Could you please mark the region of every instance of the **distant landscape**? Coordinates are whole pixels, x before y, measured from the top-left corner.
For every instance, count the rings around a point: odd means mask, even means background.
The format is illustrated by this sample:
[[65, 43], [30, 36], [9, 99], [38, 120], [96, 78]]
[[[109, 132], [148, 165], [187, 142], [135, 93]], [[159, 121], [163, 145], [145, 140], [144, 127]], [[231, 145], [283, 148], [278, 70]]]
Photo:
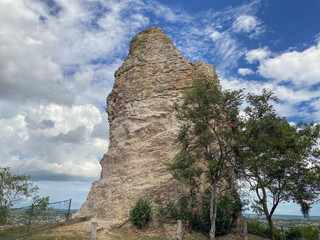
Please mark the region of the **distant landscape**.
[[[294, 226], [304, 226], [306, 225], [320, 228], [320, 216], [310, 216], [310, 217], [306, 219], [302, 216], [294, 215], [274, 215], [273, 218], [274, 225], [278, 228], [279, 228], [283, 227], [285, 231], [286, 230]], [[264, 215], [250, 214], [244, 214], [244, 219], [247, 221], [256, 221], [265, 225], [269, 224], [268, 223], [265, 216]]]

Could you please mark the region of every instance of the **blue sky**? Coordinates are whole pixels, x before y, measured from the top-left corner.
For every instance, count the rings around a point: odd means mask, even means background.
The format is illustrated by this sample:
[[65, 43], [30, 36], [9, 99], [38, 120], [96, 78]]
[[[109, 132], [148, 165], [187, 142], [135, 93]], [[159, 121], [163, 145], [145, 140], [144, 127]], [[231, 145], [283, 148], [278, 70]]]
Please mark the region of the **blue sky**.
[[[199, 1], [183, 0], [90, 0], [1, 0], [0, 5], [0, 128], [0, 166], [9, 166], [14, 173], [31, 175], [33, 180], [40, 188], [40, 194], [50, 196], [52, 201], [73, 198], [73, 208], [79, 208], [85, 200], [93, 180], [99, 178], [101, 169], [99, 162], [108, 147], [108, 123], [105, 111], [105, 99], [112, 88], [114, 79], [113, 73], [121, 65], [129, 50], [129, 41], [140, 31], [151, 26], [161, 27], [166, 34], [171, 37], [184, 56], [191, 61], [203, 61], [216, 65], [223, 90], [245, 88], [247, 92], [258, 93], [263, 87], [275, 91], [280, 101], [275, 106], [281, 116], [286, 116], [290, 122], [305, 121], [320, 122], [320, 1], [276, 0], [261, 0], [247, 1], [233, 0]], [[291, 203], [279, 207], [277, 214], [299, 214], [299, 208]], [[312, 211], [312, 215], [320, 215], [320, 205], [315, 205]]]

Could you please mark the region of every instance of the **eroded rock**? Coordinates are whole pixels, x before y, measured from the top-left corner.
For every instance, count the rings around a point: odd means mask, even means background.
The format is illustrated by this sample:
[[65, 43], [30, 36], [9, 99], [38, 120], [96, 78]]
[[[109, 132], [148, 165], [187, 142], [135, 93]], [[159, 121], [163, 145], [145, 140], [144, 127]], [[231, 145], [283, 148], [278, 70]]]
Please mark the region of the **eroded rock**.
[[210, 76], [219, 84], [218, 77], [215, 70], [215, 66], [202, 62], [193, 63], [184, 58], [168, 36], [160, 28], [152, 27], [141, 32], [131, 40], [129, 53], [121, 67], [115, 73], [115, 80], [113, 89], [107, 98], [107, 111], [110, 124], [110, 143], [108, 151], [101, 161], [102, 170], [100, 179], [94, 182], [87, 199], [79, 211], [80, 215], [91, 215], [119, 221], [129, 216], [129, 211], [139, 197], [149, 196], [153, 198], [172, 199], [183, 191], [167, 170], [164, 163], [170, 161], [179, 149], [175, 142], [179, 126], [173, 107], [174, 103], [181, 101], [183, 91], [192, 86], [192, 79], [202, 75]]

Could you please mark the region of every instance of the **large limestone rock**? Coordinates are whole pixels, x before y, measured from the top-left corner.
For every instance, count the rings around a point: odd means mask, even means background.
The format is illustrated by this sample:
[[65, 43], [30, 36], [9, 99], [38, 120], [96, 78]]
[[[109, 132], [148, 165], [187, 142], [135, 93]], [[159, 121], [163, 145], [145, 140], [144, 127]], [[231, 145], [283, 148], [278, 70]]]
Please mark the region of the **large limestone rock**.
[[107, 111], [110, 124], [110, 143], [108, 151], [101, 161], [102, 170], [100, 179], [94, 182], [86, 201], [80, 210], [80, 214], [106, 218], [110, 220], [121, 220], [128, 217], [130, 209], [139, 197], [149, 196], [153, 198], [169, 199], [174, 197], [181, 191], [181, 187], [172, 179], [171, 175], [166, 169], [164, 163], [170, 161], [177, 152], [178, 148], [174, 143], [178, 129], [178, 124], [173, 107], [174, 103], [181, 101], [183, 91], [192, 86], [192, 79], [202, 74], [211, 77], [219, 82], [214, 66], [203, 62], [192, 63], [184, 58], [168, 36], [160, 29], [156, 27], [152, 27], [141, 32], [131, 40], [129, 53], [123, 64], [115, 73], [115, 80], [113, 89], [107, 99]]

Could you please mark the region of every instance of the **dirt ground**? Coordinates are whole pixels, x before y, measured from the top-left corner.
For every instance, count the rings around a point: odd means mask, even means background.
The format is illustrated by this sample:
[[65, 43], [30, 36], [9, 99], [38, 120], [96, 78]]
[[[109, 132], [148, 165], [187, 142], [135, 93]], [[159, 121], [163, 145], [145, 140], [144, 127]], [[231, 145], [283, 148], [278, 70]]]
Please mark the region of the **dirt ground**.
[[[92, 219], [90, 220], [70, 225], [57, 227], [53, 229], [46, 230], [30, 236], [24, 239], [31, 240], [86, 240], [90, 239], [91, 223], [96, 222], [98, 223], [97, 234], [97, 240], [175, 240], [176, 232], [176, 225], [160, 224], [153, 221], [145, 228], [141, 230], [138, 229], [129, 222], [120, 228], [116, 228], [116, 225], [112, 222], [105, 221], [100, 219]], [[185, 231], [183, 239], [188, 240], [208, 240], [207, 237], [199, 233]], [[231, 234], [230, 235], [217, 237], [217, 240], [242, 240], [242, 237]], [[253, 235], [249, 235], [249, 240], [264, 240], [267, 238], [263, 238]]]

